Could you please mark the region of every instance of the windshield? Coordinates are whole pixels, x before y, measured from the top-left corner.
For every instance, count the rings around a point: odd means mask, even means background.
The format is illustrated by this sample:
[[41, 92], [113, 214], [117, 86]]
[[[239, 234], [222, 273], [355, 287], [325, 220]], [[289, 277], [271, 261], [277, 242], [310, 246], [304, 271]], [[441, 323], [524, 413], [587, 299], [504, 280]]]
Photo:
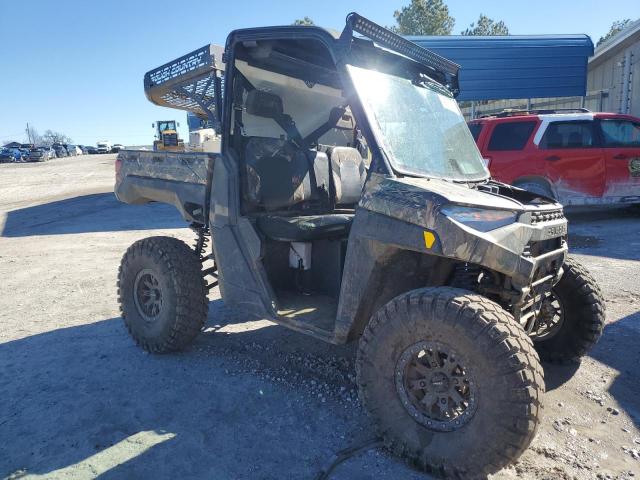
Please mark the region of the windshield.
[[175, 122], [173, 121], [162, 121], [158, 123], [158, 128], [160, 132], [162, 132], [166, 130], [176, 130]]
[[444, 88], [424, 77], [424, 82], [417, 84], [408, 79], [376, 71], [348, 65], [348, 70], [358, 94], [381, 145], [389, 157], [395, 169], [403, 173], [461, 181], [483, 180], [489, 176], [476, 145], [456, 102]]

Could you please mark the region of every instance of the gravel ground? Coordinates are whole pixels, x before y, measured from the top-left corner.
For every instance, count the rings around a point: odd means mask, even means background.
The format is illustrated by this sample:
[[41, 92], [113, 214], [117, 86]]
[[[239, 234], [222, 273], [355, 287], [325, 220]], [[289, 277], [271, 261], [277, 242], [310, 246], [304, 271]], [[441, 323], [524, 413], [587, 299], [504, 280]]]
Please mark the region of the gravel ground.
[[[0, 478], [118, 478], [313, 479], [338, 451], [372, 439], [371, 425], [358, 402], [354, 382], [354, 346], [329, 346], [266, 321], [250, 322], [225, 307], [216, 291], [211, 294], [208, 326], [191, 349], [178, 355], [150, 356], [133, 344], [118, 315], [115, 282], [119, 261], [126, 248], [137, 239], [162, 233], [192, 242], [193, 236], [172, 207], [161, 205], [129, 206], [118, 203], [112, 193], [114, 155], [64, 158], [41, 164], [0, 164], [0, 467]], [[498, 473], [493, 479], [543, 479], [640, 478], [640, 385], [637, 367], [640, 363], [640, 212], [628, 209], [573, 212], [570, 226], [572, 250], [599, 280], [607, 300], [608, 322], [603, 339], [578, 369], [545, 365], [548, 392], [542, 425], [532, 445], [517, 464]], [[348, 459], [333, 472], [332, 479], [427, 479], [377, 448]]]

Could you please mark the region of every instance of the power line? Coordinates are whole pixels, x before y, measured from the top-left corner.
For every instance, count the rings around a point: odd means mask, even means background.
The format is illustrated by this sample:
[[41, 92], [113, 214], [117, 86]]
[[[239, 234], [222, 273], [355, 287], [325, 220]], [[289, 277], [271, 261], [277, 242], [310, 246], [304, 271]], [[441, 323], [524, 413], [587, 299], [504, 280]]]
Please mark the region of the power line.
[[0, 138], [11, 138], [19, 136], [23, 134], [23, 132], [19, 132], [17, 133], [6, 135], [0, 136]]
[[[153, 136], [153, 134], [149, 134], [147, 131], [147, 133], [135, 134], [105, 134], [103, 133], [98, 136], [102, 137], [134, 137], [149, 136]], [[87, 134], [85, 135], [72, 135], [73, 137], [82, 138], [94, 137], [97, 135], [93, 135]]]

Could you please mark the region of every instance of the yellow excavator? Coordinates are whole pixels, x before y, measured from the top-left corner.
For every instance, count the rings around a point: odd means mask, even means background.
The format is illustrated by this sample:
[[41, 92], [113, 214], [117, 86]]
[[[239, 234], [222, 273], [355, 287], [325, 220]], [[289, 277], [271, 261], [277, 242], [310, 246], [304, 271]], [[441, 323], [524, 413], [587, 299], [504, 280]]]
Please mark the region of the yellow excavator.
[[158, 121], [151, 126], [156, 129], [156, 140], [154, 140], [153, 147], [154, 151], [185, 151], [184, 142], [179, 137], [177, 129], [178, 124], [173, 120], [168, 121]]

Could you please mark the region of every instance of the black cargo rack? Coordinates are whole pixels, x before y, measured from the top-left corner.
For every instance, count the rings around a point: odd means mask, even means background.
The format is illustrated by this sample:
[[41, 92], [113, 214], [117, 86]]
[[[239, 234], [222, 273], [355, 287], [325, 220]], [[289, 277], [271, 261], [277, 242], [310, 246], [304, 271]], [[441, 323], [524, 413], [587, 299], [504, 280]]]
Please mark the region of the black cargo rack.
[[222, 97], [224, 85], [224, 66], [222, 59], [224, 48], [216, 45], [210, 44], [189, 53], [173, 61], [156, 68], [146, 73], [144, 77], [144, 87], [147, 98], [153, 103], [160, 106], [190, 111], [201, 118], [210, 120], [215, 129], [219, 130], [221, 122], [221, 115]]

